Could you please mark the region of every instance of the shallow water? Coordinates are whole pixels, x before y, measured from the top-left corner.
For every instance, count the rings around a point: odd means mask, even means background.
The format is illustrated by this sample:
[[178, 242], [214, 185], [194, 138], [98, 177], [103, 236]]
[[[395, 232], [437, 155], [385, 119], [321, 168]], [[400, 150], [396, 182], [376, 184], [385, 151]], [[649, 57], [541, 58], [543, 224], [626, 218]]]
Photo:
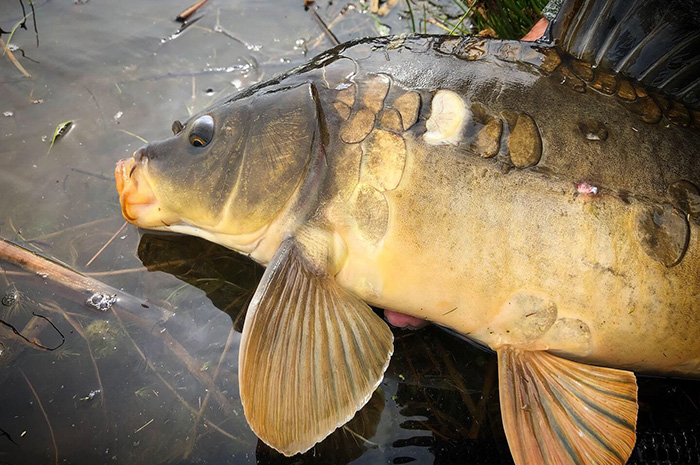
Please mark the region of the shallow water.
[[[55, 350], [44, 350], [18, 337], [6, 325], [0, 328], [0, 463], [142, 464], [351, 463], [512, 464], [500, 422], [495, 357], [434, 327], [419, 331], [395, 330], [396, 351], [379, 391], [351, 423], [303, 456], [286, 459], [256, 439], [244, 421], [237, 390], [237, 351], [244, 308], [263, 271], [257, 265], [225, 249], [195, 238], [147, 233], [123, 222], [114, 185], [113, 164], [143, 144], [139, 137], [152, 140], [169, 136], [172, 120], [185, 118], [223, 97], [292, 67], [333, 45], [301, 2], [211, 0], [183, 32], [174, 18], [191, 0], [52, 1], [35, 1], [40, 48], [31, 30], [18, 30], [11, 41], [38, 64], [17, 56], [33, 77], [25, 78], [2, 56], [0, 67], [0, 115], [0, 146], [0, 235], [134, 296], [104, 312], [84, 305], [89, 296], [54, 284], [51, 276], [41, 276], [5, 263], [0, 278], [0, 317], [29, 339]], [[700, 463], [700, 386], [698, 382], [640, 379], [639, 444], [632, 463]], [[362, 3], [319, 2], [317, 11], [341, 41], [384, 32], [407, 32], [410, 25], [401, 7], [381, 21], [364, 12]], [[23, 16], [18, 1], [0, 1], [0, 27], [9, 31]], [[51, 144], [57, 124], [72, 120], [69, 130]], [[427, 32], [440, 32], [432, 24]]]

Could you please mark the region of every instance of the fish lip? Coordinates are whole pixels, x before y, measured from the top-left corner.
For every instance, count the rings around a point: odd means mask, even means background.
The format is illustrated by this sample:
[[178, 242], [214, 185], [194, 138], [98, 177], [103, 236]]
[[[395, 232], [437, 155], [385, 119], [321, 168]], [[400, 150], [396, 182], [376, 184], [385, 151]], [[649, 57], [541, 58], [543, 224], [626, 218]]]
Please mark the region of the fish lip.
[[139, 220], [140, 215], [135, 213], [141, 209], [142, 213], [145, 208], [158, 206], [158, 202], [151, 186], [143, 172], [143, 166], [134, 157], [123, 159], [118, 161], [115, 168], [115, 174], [116, 188], [119, 195], [119, 199], [123, 216], [129, 222], [138, 226], [142, 226]]

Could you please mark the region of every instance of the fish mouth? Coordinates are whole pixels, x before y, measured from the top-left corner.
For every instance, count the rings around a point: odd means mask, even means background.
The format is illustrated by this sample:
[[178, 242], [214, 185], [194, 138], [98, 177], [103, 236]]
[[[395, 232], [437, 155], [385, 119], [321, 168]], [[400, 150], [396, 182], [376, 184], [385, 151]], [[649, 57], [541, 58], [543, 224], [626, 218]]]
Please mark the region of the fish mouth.
[[116, 166], [115, 171], [116, 186], [123, 215], [127, 221], [140, 227], [152, 229], [165, 226], [170, 226], [170, 222], [164, 221], [166, 216], [164, 209], [160, 206], [153, 189], [146, 175], [143, 165], [134, 158], [127, 158], [119, 161]]

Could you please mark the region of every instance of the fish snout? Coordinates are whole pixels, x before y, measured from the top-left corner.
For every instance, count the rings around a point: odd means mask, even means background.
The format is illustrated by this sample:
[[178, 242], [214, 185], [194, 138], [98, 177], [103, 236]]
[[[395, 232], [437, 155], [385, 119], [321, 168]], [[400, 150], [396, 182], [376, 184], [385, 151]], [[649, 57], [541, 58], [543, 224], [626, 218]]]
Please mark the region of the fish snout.
[[122, 213], [126, 220], [141, 227], [149, 227], [153, 222], [156, 226], [161, 224], [160, 219], [156, 219], [160, 211], [154, 192], [143, 170], [145, 151], [142, 147], [136, 151], [131, 158], [126, 158], [119, 161], [116, 166], [115, 171], [116, 186], [121, 206]]
[[135, 158], [126, 158], [118, 161], [115, 168], [115, 178], [117, 191], [120, 196], [120, 203], [122, 199], [122, 194], [127, 183], [132, 173], [135, 168]]

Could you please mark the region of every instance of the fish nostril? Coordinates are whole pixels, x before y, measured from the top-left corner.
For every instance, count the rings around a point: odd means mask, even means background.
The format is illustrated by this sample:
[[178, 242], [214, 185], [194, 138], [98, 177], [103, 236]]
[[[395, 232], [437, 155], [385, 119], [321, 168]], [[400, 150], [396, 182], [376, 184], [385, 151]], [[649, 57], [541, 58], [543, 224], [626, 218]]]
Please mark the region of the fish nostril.
[[133, 157], [137, 162], [141, 162], [144, 158], [148, 158], [148, 156], [145, 147], [141, 147], [134, 152]]

